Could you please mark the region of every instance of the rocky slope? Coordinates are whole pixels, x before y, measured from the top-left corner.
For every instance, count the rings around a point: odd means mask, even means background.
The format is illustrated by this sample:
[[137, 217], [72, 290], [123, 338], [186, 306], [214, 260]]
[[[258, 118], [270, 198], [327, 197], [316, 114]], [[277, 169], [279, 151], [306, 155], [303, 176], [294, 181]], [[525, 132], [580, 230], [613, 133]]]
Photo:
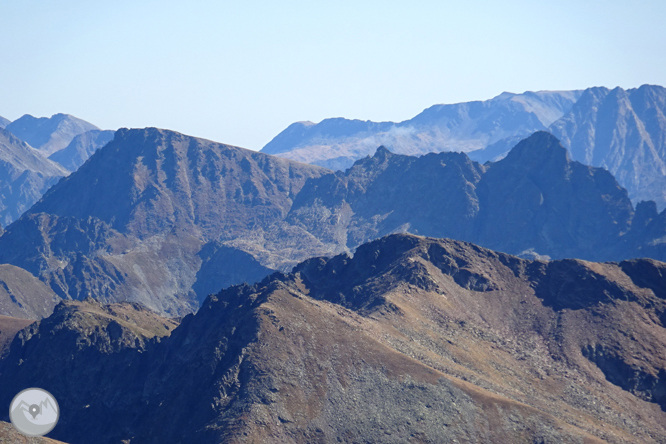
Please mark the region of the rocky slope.
[[374, 152], [378, 145], [386, 145], [392, 152], [411, 155], [425, 154], [430, 152], [453, 151], [469, 152], [489, 147], [490, 151], [505, 152], [523, 138], [536, 131], [543, 130], [567, 112], [580, 96], [581, 91], [565, 91], [561, 92], [539, 91], [520, 94], [504, 93], [490, 100], [446, 105], [434, 105], [412, 119], [398, 123], [351, 120], [340, 118], [324, 120], [316, 125], [311, 122], [299, 122], [292, 124], [264, 147], [261, 152], [336, 169], [346, 169], [359, 159]]
[[540, 131], [518, 144], [503, 160], [484, 166], [472, 161], [463, 153], [428, 154], [419, 158], [393, 154], [381, 147], [373, 157], [358, 161], [351, 169], [308, 181], [296, 200], [286, 220], [328, 242], [351, 249], [364, 242], [392, 232], [403, 232], [471, 241], [489, 248], [529, 257], [548, 256], [554, 258], [576, 257], [594, 260], [618, 260], [645, 255], [666, 260], [666, 253], [662, 239], [666, 233], [665, 214], [647, 211], [633, 226], [634, 211], [627, 194], [606, 170], [583, 165], [569, 159], [566, 151], [550, 133]]
[[654, 200], [660, 209], [666, 208], [666, 89], [660, 86], [644, 85], [639, 88], [626, 90], [618, 87], [612, 90], [605, 88], [593, 88], [586, 90], [570, 111], [548, 128], [571, 152], [572, 158], [586, 164], [602, 167], [613, 173], [617, 179], [628, 191], [633, 201]]
[[72, 140], [66, 147], [50, 155], [49, 159], [59, 164], [69, 171], [76, 171], [92, 154], [112, 140], [115, 132], [108, 130], [104, 131], [98, 130], [91, 130], [76, 136]]
[[18, 267], [7, 264], [0, 264], [0, 315], [10, 316], [25, 319], [40, 319], [51, 314], [53, 309], [60, 299], [51, 289], [37, 278], [25, 270]]
[[36, 150], [4, 129], [0, 129], [0, 225], [5, 226], [15, 220], [38, 200], [48, 188], [58, 182], [60, 178], [69, 173], [59, 165], [45, 158]]
[[27, 437], [21, 434], [9, 423], [0, 420], [0, 444], [57, 444], [62, 442], [43, 437]]
[[205, 296], [231, 284], [258, 281], [273, 270], [287, 271], [298, 262], [314, 256], [334, 255], [389, 233], [400, 232], [465, 240], [522, 257], [580, 258], [590, 260], [619, 260], [645, 256], [666, 261], [666, 215], [644, 203], [636, 213], [626, 193], [607, 171], [570, 161], [566, 151], [550, 133], [539, 132], [517, 145], [505, 159], [485, 166], [472, 161], [463, 153], [441, 153], [415, 157], [393, 154], [382, 148], [373, 157], [360, 160], [348, 172], [334, 174], [324, 169], [158, 129], [122, 130], [76, 172], [60, 182], [0, 238], [0, 261], [25, 269], [49, 285], [62, 298], [82, 299], [89, 296], [105, 302], [138, 301], [161, 313], [180, 315], [196, 309]]
[[10, 344], [18, 332], [35, 321], [0, 315], [0, 360], [8, 353]]
[[[317, 252], [325, 252], [319, 241], [301, 229], [282, 224], [294, 198], [307, 179], [326, 173], [324, 169], [158, 129], [123, 130], [117, 132], [113, 141], [97, 152], [78, 170], [56, 185], [0, 238], [0, 263], [9, 263], [27, 270], [44, 281], [62, 298], [82, 299], [91, 296], [106, 302], [130, 300], [142, 303], [162, 313], [182, 314], [194, 310], [208, 294], [195, 292], [260, 278], [274, 268], [289, 266]], [[205, 265], [212, 260], [216, 265]]]
[[345, 255], [307, 260], [287, 276], [277, 273], [255, 285], [231, 287], [208, 299], [196, 315], [187, 316], [171, 335], [158, 342], [142, 340], [128, 324], [103, 316], [104, 308], [62, 304], [52, 316], [21, 332], [12, 344], [10, 354], [0, 362], [0, 378], [11, 383], [0, 386], [0, 402], [7, 402], [18, 388], [30, 383], [50, 390], [66, 412], [52, 436], [72, 443], [257, 442], [294, 443], [329, 442], [666, 443], [666, 301], [664, 297], [666, 264], [649, 260], [602, 263], [568, 260], [546, 262], [530, 261], [480, 248], [470, 243], [393, 234], [360, 247], [352, 258]]
[[297, 160], [343, 170], [351, 166], [353, 162], [373, 152], [377, 146], [384, 145], [395, 153], [412, 155], [446, 151], [463, 151], [480, 164], [501, 159], [521, 140], [533, 132], [546, 129], [554, 134], [570, 152], [573, 159], [585, 164], [606, 169], [613, 173], [620, 184], [627, 189], [634, 204], [644, 200], [654, 200], [661, 211], [666, 205], [666, 88], [654, 85], [645, 85], [634, 89], [594, 87], [581, 91], [513, 94], [505, 93], [489, 101], [434, 106], [406, 122], [366, 122], [343, 119], [326, 119], [318, 124], [299, 122], [292, 125], [273, 139], [262, 151]]
[[94, 125], [70, 115], [64, 114], [56, 114], [48, 118], [45, 117], [37, 118], [27, 114], [5, 126], [7, 130], [41, 152], [47, 157], [56, 152], [67, 147], [74, 137], [87, 131], [96, 130], [100, 129]]

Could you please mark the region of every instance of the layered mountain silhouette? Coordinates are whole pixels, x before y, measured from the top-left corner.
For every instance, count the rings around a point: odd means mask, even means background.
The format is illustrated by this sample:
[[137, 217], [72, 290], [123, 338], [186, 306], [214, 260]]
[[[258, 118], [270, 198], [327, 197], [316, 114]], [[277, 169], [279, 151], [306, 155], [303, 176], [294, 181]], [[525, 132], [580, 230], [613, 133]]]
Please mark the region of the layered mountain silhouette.
[[654, 85], [644, 85], [639, 88], [631, 89], [594, 87], [581, 91], [544, 92], [516, 94], [504, 93], [488, 101], [433, 106], [412, 119], [402, 122], [366, 122], [343, 119], [327, 119], [317, 124], [302, 122], [291, 125], [265, 146], [261, 151], [287, 158], [344, 170], [356, 160], [374, 152], [376, 146], [383, 144], [393, 152], [412, 155], [446, 151], [462, 151], [480, 163], [499, 160], [516, 144], [534, 131], [547, 130], [553, 133], [570, 152], [572, 159], [588, 165], [605, 168], [615, 175], [619, 183], [627, 189], [634, 204], [644, 200], [654, 200], [661, 211], [666, 204], [666, 88]]
[[602, 167], [610, 171], [627, 190], [634, 201], [647, 200], [654, 200], [660, 209], [666, 208], [666, 89], [660, 86], [644, 85], [639, 88], [626, 90], [621, 89], [593, 88], [586, 90], [577, 102], [567, 114], [553, 124], [549, 129], [570, 151], [572, 158], [586, 164]]
[[481, 165], [472, 161], [463, 153], [433, 153], [418, 158], [393, 154], [384, 148], [378, 149], [374, 156], [358, 161], [351, 169], [308, 181], [296, 200], [286, 220], [327, 241], [351, 249], [364, 242], [392, 232], [404, 232], [465, 240], [490, 248], [527, 257], [578, 258], [593, 260], [618, 260], [646, 255], [660, 259], [666, 258], [662, 237], [666, 234], [665, 214], [658, 215], [656, 207], [644, 204], [637, 219], [627, 193], [606, 170], [586, 166], [569, 159], [567, 152], [553, 135], [539, 131], [521, 142], [502, 161]]
[[181, 314], [194, 310], [209, 292], [236, 283], [260, 279], [273, 269], [289, 267], [321, 250], [319, 242], [303, 230], [282, 223], [296, 195], [307, 179], [326, 173], [324, 169], [162, 130], [118, 130], [113, 141], [97, 152], [78, 170], [57, 184], [0, 238], [0, 262], [19, 266], [43, 280], [62, 298], [84, 299], [89, 296], [108, 302], [128, 300], [140, 302], [162, 313]]
[[318, 442], [556, 442], [657, 443], [666, 440], [666, 303], [664, 296], [666, 264], [647, 259], [602, 264], [577, 260], [529, 261], [464, 242], [392, 234], [359, 247], [354, 254], [306, 260], [287, 275], [276, 273], [256, 284], [230, 287], [207, 299], [196, 315], [186, 316], [175, 330], [155, 330], [163, 321], [136, 305], [123, 304], [109, 307], [93, 302], [61, 302], [52, 316], [26, 328], [14, 339], [8, 356], [0, 362], [0, 402], [7, 404], [21, 386], [37, 385], [53, 393], [64, 413], [52, 437], [72, 443], [137, 441], [143, 443], [182, 442], [214, 443], [231, 442], [307, 443]]
[[56, 163], [47, 159], [39, 152], [6, 130], [0, 128], [0, 225], [6, 226], [16, 219], [39, 199], [48, 188], [57, 183], [59, 179], [68, 174], [66, 170]]
[[56, 114], [49, 118], [43, 117], [37, 118], [27, 114], [7, 125], [5, 128], [16, 136], [47, 156], [67, 147], [74, 137], [87, 131], [96, 130], [100, 129], [92, 124], [68, 114]]
[[471, 152], [492, 146], [494, 150], [505, 151], [535, 131], [544, 130], [553, 122], [564, 115], [580, 96], [581, 91], [566, 91], [562, 92], [540, 91], [521, 94], [504, 93], [490, 100], [446, 105], [434, 105], [412, 119], [398, 123], [351, 120], [341, 118], [327, 119], [317, 124], [310, 122], [299, 122], [292, 124], [264, 147], [262, 152], [335, 169], [346, 169], [359, 159], [374, 152], [377, 146], [384, 145], [396, 153], [414, 155], [445, 151]]
[[5, 128], [11, 121], [1, 116], [0, 117], [0, 128]]
[[75, 136], [69, 144], [64, 148], [50, 155], [49, 159], [58, 163], [71, 172], [76, 171], [92, 154], [112, 140], [115, 132], [110, 130], [90, 130]]
[[61, 298], [83, 299], [89, 296], [104, 302], [135, 301], [161, 313], [179, 315], [195, 310], [207, 295], [232, 284], [257, 281], [274, 270], [289, 271], [293, 265], [310, 257], [350, 252], [363, 243], [394, 232], [459, 239], [527, 258], [577, 258], [607, 262], [640, 257], [665, 260], [666, 211], [659, 214], [654, 203], [640, 204], [635, 211], [627, 194], [607, 171], [573, 162], [554, 136], [540, 131], [517, 145], [503, 160], [481, 166], [462, 153], [441, 153], [415, 157], [393, 154], [383, 148], [341, 173], [158, 129], [118, 130], [113, 141], [93, 155], [79, 170], [62, 180], [0, 237], [0, 261], [26, 270], [46, 283]]

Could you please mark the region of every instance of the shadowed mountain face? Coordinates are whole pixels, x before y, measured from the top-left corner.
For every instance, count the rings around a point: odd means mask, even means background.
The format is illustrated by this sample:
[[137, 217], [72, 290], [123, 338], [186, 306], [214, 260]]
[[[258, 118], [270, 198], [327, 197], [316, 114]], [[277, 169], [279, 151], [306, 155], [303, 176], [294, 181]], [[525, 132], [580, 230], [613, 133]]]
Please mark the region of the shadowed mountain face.
[[0, 128], [5, 128], [11, 121], [1, 116], [0, 117]]
[[[638, 255], [636, 248], [665, 235], [664, 224], [651, 221], [664, 218], [655, 213], [645, 216], [654, 228], [652, 232], [639, 227], [629, 236], [625, 236], [630, 228], [634, 212], [627, 194], [607, 171], [582, 165], [569, 159], [566, 151], [553, 136], [545, 132], [539, 132], [517, 145], [506, 158], [493, 164], [480, 165], [461, 153], [431, 154], [418, 158], [392, 154], [381, 147], [373, 157], [358, 161], [350, 170], [308, 181], [294, 203], [287, 220], [326, 241], [353, 248], [363, 242], [394, 232], [408, 232], [423, 235], [461, 239], [513, 254], [543, 255], [555, 258], [576, 257], [597, 260], [617, 260]], [[650, 254], [663, 259], [665, 249], [657, 242]]]
[[76, 171], [92, 154], [112, 140], [115, 132], [108, 130], [104, 131], [98, 130], [91, 130], [76, 136], [72, 140], [65, 148], [52, 154], [49, 159], [58, 163], [69, 171]]
[[332, 168], [344, 170], [382, 144], [395, 153], [412, 155], [446, 151], [463, 151], [479, 163], [500, 160], [521, 140], [533, 132], [546, 129], [554, 134], [570, 152], [573, 159], [587, 165], [604, 168], [613, 173], [620, 184], [627, 189], [634, 204], [644, 200], [654, 200], [661, 211], [666, 205], [666, 88], [654, 85], [644, 85], [639, 88], [626, 90], [595, 87], [580, 91], [513, 94], [505, 93], [489, 101], [434, 106], [406, 122], [366, 122], [343, 119], [327, 119], [317, 124], [302, 122], [291, 125], [263, 148], [263, 152]]
[[[306, 260], [287, 276], [277, 273], [254, 285], [234, 286], [208, 298], [196, 315], [187, 316], [169, 337], [147, 341], [136, 326], [100, 306], [61, 304], [54, 314], [18, 334], [0, 368], [0, 401], [6, 404], [20, 387], [36, 385], [51, 391], [66, 414], [52, 436], [72, 443], [103, 442], [268, 442], [272, 443], [351, 442], [463, 442], [654, 443], [666, 441], [666, 312], [664, 263], [642, 260], [603, 264], [574, 260], [532, 262], [462, 242], [393, 234], [358, 248], [353, 258], [344, 255]], [[127, 305], [123, 316], [136, 319]]]
[[304, 162], [320, 165], [334, 169], [346, 169], [356, 161], [374, 152], [377, 146], [384, 145], [396, 153], [414, 155], [445, 151], [458, 151], [469, 152], [489, 147], [496, 150], [506, 151], [523, 138], [536, 131], [543, 130], [567, 112], [580, 95], [580, 91], [551, 92], [543, 91], [520, 94], [504, 93], [490, 100], [449, 105], [434, 105], [412, 119], [400, 123], [351, 120], [341, 118], [327, 119], [317, 124], [310, 122], [294, 123], [276, 137], [263, 148], [262, 152]]
[[[113, 141], [92, 156], [81, 168], [54, 187], [0, 238], [0, 261], [24, 268], [47, 283], [62, 298], [85, 299], [88, 295], [107, 302], [128, 300], [141, 302], [159, 312], [177, 314], [193, 311], [208, 294], [197, 294], [191, 288], [203, 291], [262, 277], [272, 269], [292, 265], [318, 251], [324, 254], [318, 242], [302, 230], [281, 226], [294, 198], [307, 179], [328, 172], [320, 168], [162, 130], [118, 130]], [[253, 255], [240, 255], [243, 268], [235, 267], [239, 256], [229, 250], [240, 249]], [[208, 267], [206, 262], [222, 256], [228, 260]], [[270, 245], [277, 239], [281, 242], [277, 248]], [[200, 270], [211, 270], [212, 277]], [[223, 245], [225, 253], [216, 252]]]
[[194, 310], [206, 295], [228, 285], [259, 280], [273, 270], [287, 271], [295, 264], [310, 257], [336, 254], [395, 231], [460, 239], [525, 257], [577, 258], [606, 261], [645, 256], [665, 260], [666, 213], [658, 214], [656, 208], [643, 203], [635, 213], [627, 194], [607, 171], [570, 161], [566, 151], [550, 133], [539, 132], [517, 145], [503, 161], [479, 166], [462, 153], [429, 154], [418, 158], [393, 154], [381, 147], [373, 157], [362, 159], [346, 172], [332, 173], [324, 169], [161, 130], [119, 130], [114, 140], [91, 157], [81, 168], [54, 187], [0, 238], [0, 261], [23, 268], [47, 283], [61, 298], [83, 299], [89, 296], [107, 302], [130, 300], [140, 302], [162, 313], [181, 314]]
[[0, 129], [0, 225], [6, 226], [16, 219], [36, 202], [50, 186], [54, 185], [62, 177], [69, 173], [59, 165], [43, 157], [39, 152], [4, 129]]
[[52, 154], [68, 146], [75, 136], [87, 131], [96, 130], [100, 130], [96, 126], [70, 115], [64, 114], [56, 114], [49, 118], [44, 117], [40, 118], [36, 118], [30, 115], [25, 115], [7, 125], [6, 129], [41, 152], [47, 157]]
[[586, 164], [605, 168], [614, 174], [619, 183], [627, 189], [631, 198], [636, 202], [643, 200], [653, 200], [661, 210], [666, 206], [666, 89], [660, 86], [644, 85], [639, 88], [626, 90], [620, 89], [592, 88], [585, 91], [579, 100], [567, 114], [553, 124], [549, 129], [570, 150], [572, 158]]

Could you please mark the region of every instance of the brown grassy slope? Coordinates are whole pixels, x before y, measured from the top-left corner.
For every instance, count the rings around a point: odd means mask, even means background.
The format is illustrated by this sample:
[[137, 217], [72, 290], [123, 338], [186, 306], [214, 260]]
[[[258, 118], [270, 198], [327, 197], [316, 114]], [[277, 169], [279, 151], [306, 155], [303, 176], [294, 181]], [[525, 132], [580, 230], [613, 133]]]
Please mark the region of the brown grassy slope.
[[57, 441], [44, 437], [28, 437], [21, 434], [9, 423], [0, 420], [0, 444], [53, 444], [62, 443], [61, 441]]
[[[169, 337], [134, 348], [129, 326], [120, 329], [90, 320], [101, 308], [85, 309], [84, 322], [56, 314], [40, 322], [37, 334], [25, 333], [0, 366], [0, 378], [19, 385], [36, 376], [71, 414], [70, 420], [59, 425], [57, 437], [72, 443], [103, 442], [159, 443], [164, 442], [232, 443], [249, 442], [294, 443], [374, 442], [591, 443], [666, 443], [666, 301], [663, 293], [666, 264], [649, 260], [602, 264], [573, 260], [534, 262], [487, 250], [468, 243], [394, 234], [360, 247], [352, 258], [344, 256], [307, 260], [290, 275], [275, 274], [255, 285], [231, 287], [208, 299], [195, 316], [187, 316]], [[121, 350], [107, 345], [106, 337], [127, 337]], [[9, 394], [0, 386], [1, 401]], [[42, 368], [59, 369], [46, 375]]]

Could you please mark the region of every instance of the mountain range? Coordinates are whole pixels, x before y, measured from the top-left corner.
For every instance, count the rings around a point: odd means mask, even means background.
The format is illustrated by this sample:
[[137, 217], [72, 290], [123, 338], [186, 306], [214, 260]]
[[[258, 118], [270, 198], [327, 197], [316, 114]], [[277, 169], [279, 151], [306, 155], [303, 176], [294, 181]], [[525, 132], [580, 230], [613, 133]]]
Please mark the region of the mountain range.
[[94, 301], [60, 303], [52, 315], [19, 332], [6, 358], [0, 361], [0, 402], [8, 403], [20, 387], [36, 385], [53, 393], [65, 413], [51, 436], [72, 443], [184, 443], [255, 442], [288, 443], [336, 442], [657, 443], [666, 441], [666, 332], [666, 264], [647, 259], [602, 264], [578, 260], [530, 261], [478, 247], [470, 243], [396, 234], [360, 246], [353, 255], [308, 259], [287, 275], [276, 273], [253, 285], [232, 286], [207, 299], [196, 315], [187, 315], [174, 330], [140, 305], [122, 304], [106, 306]]
[[666, 116], [666, 88], [654, 85], [644, 85], [635, 89], [593, 87], [582, 91], [504, 93], [488, 101], [433, 106], [411, 119], [399, 123], [350, 120], [341, 118], [326, 119], [319, 123], [305, 122], [294, 123], [278, 135], [263, 148], [262, 152], [340, 170], [348, 168], [355, 161], [373, 152], [378, 145], [384, 145], [393, 152], [412, 155], [446, 151], [462, 151], [481, 163], [502, 158], [515, 144], [535, 131], [547, 130], [559, 138], [574, 159], [588, 165], [607, 168], [627, 190], [634, 204], [644, 200], [654, 200], [660, 210], [666, 207]]
[[83, 166], [53, 187], [0, 237], [0, 262], [20, 267], [46, 283], [60, 298], [81, 300], [89, 296], [104, 302], [135, 301], [163, 314], [182, 315], [195, 310], [207, 295], [232, 284], [257, 281], [275, 270], [287, 272], [297, 263], [311, 257], [351, 252], [359, 245], [395, 231], [465, 240], [490, 248], [528, 258], [576, 258], [601, 261], [616, 261], [643, 256], [665, 261], [666, 211], [659, 214], [653, 201], [634, 208], [626, 192], [605, 169], [586, 166], [571, 160], [555, 136], [539, 131], [517, 145], [503, 160], [482, 165], [469, 159], [464, 153], [439, 153], [416, 157], [393, 154], [383, 148], [343, 173], [162, 130], [122, 130], [117, 131], [114, 140], [95, 153]]
[[[261, 278], [275, 268], [287, 268], [319, 251], [317, 241], [297, 227], [280, 226], [305, 180], [329, 172], [321, 168], [158, 129], [117, 131], [114, 139], [90, 158], [83, 166], [52, 188], [0, 238], [0, 262], [19, 266], [46, 282], [61, 298], [83, 299], [89, 296], [107, 302], [130, 300], [142, 303], [161, 313], [184, 314], [195, 310], [208, 293], [231, 284]], [[249, 254], [236, 246], [244, 240], [255, 249]]]
[[6, 226], [15, 220], [36, 202], [49, 187], [84, 163], [92, 153], [112, 139], [114, 131], [102, 131], [92, 124], [66, 114], [57, 114], [49, 118], [36, 118], [29, 115], [25, 115], [13, 122], [0, 118], [0, 226]]
[[6, 226], [16, 219], [41, 198], [44, 192], [62, 178], [69, 172], [58, 164], [46, 158], [39, 152], [6, 130], [0, 128], [0, 225]]
[[399, 123], [350, 120], [342, 118], [326, 119], [317, 124], [310, 122], [298, 122], [291, 125], [262, 148], [262, 152], [335, 169], [346, 169], [359, 159], [374, 152], [378, 145], [388, 146], [395, 153], [414, 155], [445, 151], [473, 152], [499, 143], [504, 151], [510, 149], [512, 145], [536, 131], [543, 130], [566, 113], [581, 95], [581, 91], [566, 91], [562, 92], [540, 91], [521, 94], [504, 93], [491, 100], [432, 106], [413, 118]]
[[96, 130], [100, 129], [94, 125], [70, 115], [66, 114], [56, 114], [49, 118], [43, 117], [37, 118], [27, 114], [6, 125], [7, 130], [36, 149], [40, 151], [47, 157], [54, 153], [67, 147], [74, 137], [87, 131]]

